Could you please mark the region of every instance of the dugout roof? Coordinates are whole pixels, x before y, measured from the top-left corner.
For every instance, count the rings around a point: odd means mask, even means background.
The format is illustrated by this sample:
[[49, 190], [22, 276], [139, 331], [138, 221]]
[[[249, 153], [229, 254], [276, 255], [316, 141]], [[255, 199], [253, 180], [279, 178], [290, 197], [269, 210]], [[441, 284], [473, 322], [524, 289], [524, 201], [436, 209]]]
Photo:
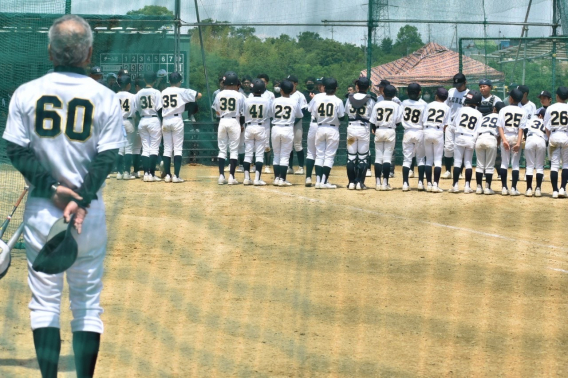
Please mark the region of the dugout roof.
[[[443, 46], [433, 42], [426, 45], [409, 55], [388, 63], [371, 68], [371, 82], [376, 85], [383, 79], [389, 80], [392, 86], [399, 87], [404, 87], [413, 82], [415, 82], [425, 87], [440, 86], [451, 86], [453, 82], [453, 76], [459, 72], [459, 54]], [[504, 79], [505, 75], [501, 72], [494, 69], [480, 62], [463, 55], [463, 67], [462, 71], [468, 79], [485, 77], [495, 81], [500, 81]], [[363, 70], [360, 75], [367, 76], [367, 70]]]

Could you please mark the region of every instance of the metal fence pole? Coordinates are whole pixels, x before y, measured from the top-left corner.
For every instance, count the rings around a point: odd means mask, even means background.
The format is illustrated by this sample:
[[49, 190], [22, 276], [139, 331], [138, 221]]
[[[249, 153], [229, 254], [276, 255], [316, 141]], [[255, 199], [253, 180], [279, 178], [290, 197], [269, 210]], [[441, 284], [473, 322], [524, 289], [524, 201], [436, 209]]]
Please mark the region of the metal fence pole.
[[[213, 111], [211, 107], [212, 105], [211, 98], [211, 94], [209, 84], [207, 69], [205, 57], [204, 46], [202, 34], [201, 26], [198, 26], [199, 37], [200, 39], [201, 50], [203, 65], [207, 91], [211, 121], [214, 121]], [[195, 0], [196, 16], [198, 24], [199, 22], [200, 24], [200, 19], [199, 14], [197, 0]]]

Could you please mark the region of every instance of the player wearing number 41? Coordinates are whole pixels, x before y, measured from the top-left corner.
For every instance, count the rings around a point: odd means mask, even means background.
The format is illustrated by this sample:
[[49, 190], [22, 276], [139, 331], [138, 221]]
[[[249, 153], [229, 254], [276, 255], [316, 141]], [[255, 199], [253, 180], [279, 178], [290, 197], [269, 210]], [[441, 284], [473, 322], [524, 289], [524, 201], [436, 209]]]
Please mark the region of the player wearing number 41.
[[402, 145], [404, 158], [403, 163], [403, 191], [409, 191], [410, 189], [408, 178], [413, 157], [416, 156], [416, 161], [418, 165], [419, 176], [418, 181], [418, 190], [425, 190], [423, 183], [425, 168], [425, 157], [423, 133], [423, 115], [428, 104], [421, 98], [421, 86], [416, 83], [410, 83], [407, 89], [409, 99], [402, 101], [403, 113], [402, 124], [404, 128], [404, 133]]
[[[517, 189], [517, 185], [519, 178], [519, 165], [522, 139], [527, 120], [527, 115], [525, 110], [517, 105], [523, 99], [523, 93], [518, 89], [512, 89], [509, 95], [509, 105], [500, 110], [497, 124], [502, 143], [501, 144], [501, 157], [502, 159], [500, 173], [502, 184], [502, 195], [511, 195], [516, 196], [521, 194]], [[512, 170], [512, 180], [511, 191], [507, 187], [507, 170], [511, 162]]]
[[[551, 160], [551, 182], [553, 189], [553, 198], [566, 197], [566, 186], [568, 179], [568, 105], [566, 102], [568, 99], [568, 87], [558, 87], [556, 94], [556, 103], [548, 107], [545, 114], [544, 123], [550, 142], [549, 141]], [[558, 191], [558, 171], [560, 164], [560, 159], [562, 162], [562, 167], [561, 186]]]
[[541, 186], [543, 179], [544, 167], [546, 152], [546, 142], [548, 139], [545, 126], [543, 121], [546, 111], [545, 109], [541, 109], [535, 118], [534, 116], [527, 124], [527, 137], [525, 147], [526, 169], [526, 177], [527, 189], [525, 195], [530, 198], [533, 194], [532, 187], [533, 175], [535, 168], [536, 170], [536, 187], [534, 194], [537, 198], [541, 196]]
[[[189, 89], [180, 88], [182, 77], [179, 72], [172, 72], [169, 76], [170, 87], [165, 88], [162, 92], [162, 111], [163, 121], [162, 128], [164, 149], [163, 156], [165, 175], [164, 182], [182, 183], [184, 180], [180, 178], [180, 172], [182, 160], [182, 150], [184, 138], [184, 127], [182, 115], [186, 108], [186, 104], [192, 103], [201, 98], [201, 94], [193, 90]], [[173, 151], [174, 157], [174, 176], [171, 175], [171, 157]]]
[[[424, 133], [424, 146], [426, 159], [425, 172], [428, 192], [439, 193], [443, 192], [439, 185], [442, 168], [442, 160], [444, 149], [444, 127], [449, 124], [450, 109], [445, 102], [448, 96], [448, 91], [441, 87], [436, 90], [435, 100], [428, 105], [423, 115]], [[434, 164], [434, 179], [432, 182], [432, 167]]]
[[159, 113], [162, 108], [162, 101], [161, 92], [152, 87], [156, 81], [157, 77], [155, 72], [147, 72], [144, 76], [146, 87], [136, 94], [136, 109], [140, 115], [139, 130], [143, 148], [142, 153], [142, 158], [144, 170], [144, 182], [150, 182], [161, 181], [161, 179], [155, 175], [155, 169], [158, 158], [159, 147], [162, 136], [161, 123]]

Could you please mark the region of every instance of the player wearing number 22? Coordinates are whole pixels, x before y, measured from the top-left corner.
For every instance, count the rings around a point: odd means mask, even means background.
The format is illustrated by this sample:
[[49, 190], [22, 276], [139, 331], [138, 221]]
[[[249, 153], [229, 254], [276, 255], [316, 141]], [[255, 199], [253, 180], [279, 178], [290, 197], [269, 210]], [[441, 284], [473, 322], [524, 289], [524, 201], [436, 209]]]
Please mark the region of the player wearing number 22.
[[[24, 236], [28, 266], [28, 281], [33, 295], [29, 305], [33, 338], [40, 370], [44, 378], [56, 377], [61, 344], [60, 325], [60, 308], [65, 275], [68, 281], [70, 306], [73, 317], [71, 324], [75, 362], [78, 377], [93, 377], [103, 326], [100, 315], [103, 311], [100, 305], [104, 261], [107, 237], [105, 210], [101, 189], [114, 164], [119, 148], [125, 144], [123, 133], [123, 117], [118, 99], [112, 91], [85, 75], [84, 68], [90, 61], [93, 37], [89, 24], [79, 16], [67, 15], [55, 20], [49, 31], [49, 55], [55, 66], [54, 72], [18, 87], [10, 103], [8, 120], [3, 138], [8, 141], [7, 152], [13, 164], [23, 175], [30, 187], [30, 194], [24, 212]], [[77, 260], [64, 272], [53, 275], [33, 270], [33, 263], [45, 243], [51, 228], [62, 216], [75, 227], [72, 232], [78, 247]]]
[[413, 156], [416, 156], [416, 160], [418, 165], [419, 176], [418, 183], [418, 190], [424, 190], [423, 180], [424, 176], [425, 155], [423, 133], [423, 115], [427, 107], [427, 103], [421, 99], [421, 86], [416, 83], [410, 83], [407, 88], [409, 99], [402, 101], [403, 113], [402, 124], [404, 128], [404, 133], [402, 146], [404, 158], [403, 163], [403, 191], [409, 191], [410, 189], [408, 178]]
[[[424, 144], [426, 160], [425, 171], [428, 192], [437, 193], [443, 192], [439, 185], [442, 167], [442, 160], [444, 149], [444, 127], [449, 124], [450, 114], [450, 109], [445, 102], [448, 96], [448, 91], [441, 87], [437, 89], [435, 96], [435, 101], [428, 104], [425, 113], [423, 114], [424, 134]], [[432, 182], [432, 165], [434, 165], [434, 179]]]
[[[547, 108], [544, 119], [545, 127], [550, 141], [551, 169], [551, 182], [553, 189], [553, 198], [566, 197], [566, 184], [568, 180], [568, 105], [566, 102], [568, 99], [568, 87], [558, 87], [556, 94], [556, 103]], [[560, 164], [560, 160], [562, 160], [562, 166], [561, 187], [558, 192], [558, 171]]]
[[[164, 150], [163, 154], [164, 166], [166, 171], [165, 182], [181, 183], [180, 172], [182, 160], [182, 150], [184, 138], [184, 127], [182, 115], [185, 110], [185, 105], [201, 98], [201, 94], [193, 90], [189, 89], [180, 88], [182, 77], [179, 72], [173, 72], [169, 74], [170, 87], [165, 88], [162, 92], [162, 114], [163, 118], [162, 127]], [[171, 157], [173, 151], [174, 157], [174, 176], [171, 175]]]

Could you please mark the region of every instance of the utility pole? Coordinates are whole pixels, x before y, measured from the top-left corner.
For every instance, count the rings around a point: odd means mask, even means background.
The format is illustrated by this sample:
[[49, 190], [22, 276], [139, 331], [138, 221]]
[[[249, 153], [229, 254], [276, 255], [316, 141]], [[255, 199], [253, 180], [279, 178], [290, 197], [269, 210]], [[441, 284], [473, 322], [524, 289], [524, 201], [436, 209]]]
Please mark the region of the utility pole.
[[373, 6], [374, 0], [368, 0], [368, 18], [367, 25], [368, 29], [367, 40], [367, 77], [370, 81], [371, 78], [372, 54], [373, 28], [374, 30], [373, 23]]

